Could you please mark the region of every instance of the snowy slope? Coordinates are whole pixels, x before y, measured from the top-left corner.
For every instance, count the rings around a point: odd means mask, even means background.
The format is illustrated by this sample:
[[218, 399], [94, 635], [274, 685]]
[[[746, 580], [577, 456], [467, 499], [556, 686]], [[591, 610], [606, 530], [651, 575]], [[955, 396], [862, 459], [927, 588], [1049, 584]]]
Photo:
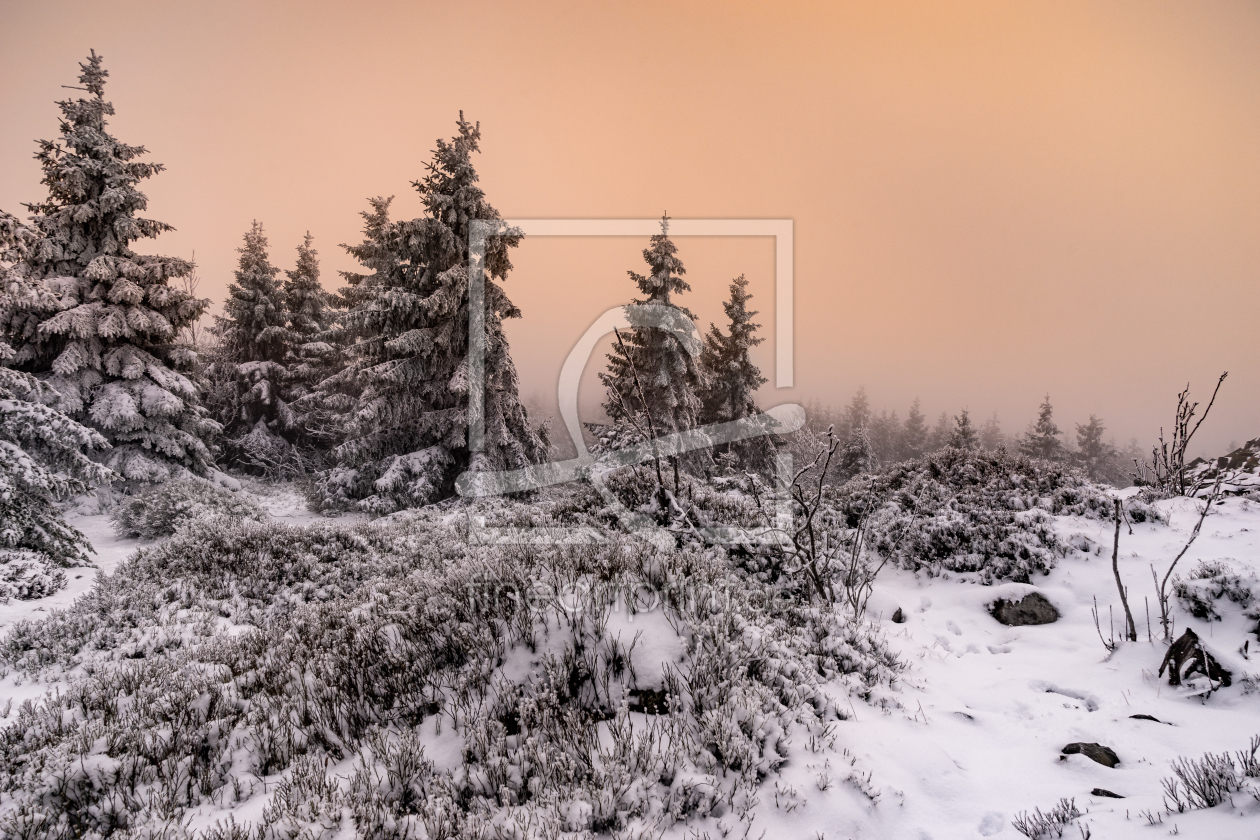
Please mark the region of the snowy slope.
[[[1141, 641], [1108, 652], [1091, 615], [1096, 598], [1103, 636], [1109, 638], [1113, 607], [1117, 638], [1122, 618], [1110, 562], [1113, 531], [1109, 523], [1069, 517], [1055, 519], [1061, 537], [1091, 549], [1069, 553], [1050, 574], [1027, 584], [979, 585], [948, 577], [931, 578], [887, 567], [878, 581], [869, 611], [897, 653], [910, 664], [894, 695], [901, 708], [882, 709], [853, 699], [847, 719], [833, 722], [828, 738], [811, 738], [796, 732], [783, 769], [765, 781], [751, 826], [728, 819], [670, 828], [669, 837], [764, 836], [768, 838], [911, 838], [915, 840], [1021, 836], [1011, 824], [1020, 811], [1045, 810], [1066, 796], [1085, 814], [1079, 823], [1097, 838], [1152, 837], [1170, 834], [1221, 839], [1260, 837], [1260, 804], [1245, 792], [1215, 809], [1166, 815], [1161, 784], [1176, 757], [1243, 749], [1260, 728], [1260, 694], [1248, 693], [1242, 677], [1260, 672], [1253, 625], [1236, 605], [1221, 600], [1222, 622], [1199, 621], [1174, 604], [1177, 634], [1191, 626], [1234, 677], [1234, 684], [1204, 699], [1155, 677], [1165, 650], [1155, 626], [1148, 631], [1144, 598], [1155, 612], [1150, 565], [1162, 571], [1183, 545], [1199, 514], [1193, 499], [1158, 502], [1169, 523], [1141, 523], [1120, 535], [1121, 572], [1129, 589]], [[1178, 570], [1188, 572], [1201, 560], [1223, 560], [1245, 578], [1260, 576], [1260, 504], [1236, 496], [1217, 506]], [[997, 598], [1017, 598], [1034, 589], [1047, 597], [1062, 614], [1057, 623], [1005, 628], [986, 609]], [[623, 628], [628, 635], [646, 629], [636, 668], [646, 674], [679, 657], [679, 642], [668, 623], [649, 615]], [[105, 516], [75, 513], [71, 520], [93, 540], [100, 572], [112, 570], [139, 543], [115, 538]], [[15, 602], [0, 608], [0, 635], [19, 618], [38, 617], [86, 592], [99, 572], [86, 568], [67, 590], [41, 602]], [[295, 488], [245, 484], [275, 518], [301, 524], [312, 519]], [[458, 764], [463, 742], [451, 729], [427, 731], [437, 718], [427, 721], [421, 739], [444, 768]], [[1113, 770], [1080, 755], [1061, 757], [1061, 747], [1081, 740], [1111, 747], [1122, 760]], [[12, 674], [0, 683], [0, 702], [38, 696], [51, 685], [17, 683]], [[267, 798], [259, 795], [232, 807], [237, 822], [257, 820]], [[194, 828], [208, 828], [227, 812], [217, 809], [191, 814]], [[510, 655], [503, 668], [528, 667]], [[1064, 837], [1084, 836], [1079, 827], [1070, 825]], [[895, 624], [890, 617], [899, 607], [907, 620]], [[1093, 795], [1099, 787], [1125, 798]], [[1238, 651], [1250, 639], [1252, 659]], [[1132, 718], [1136, 713], [1156, 717], [1159, 722]], [[1163, 822], [1150, 827], [1146, 812]]]
[[[783, 775], [807, 803], [790, 813], [763, 805], [761, 823], [769, 836], [933, 839], [1021, 836], [1010, 824], [1018, 811], [1046, 810], [1062, 797], [1074, 798], [1095, 838], [1160, 836], [1178, 827], [1183, 837], [1260, 838], [1260, 804], [1245, 793], [1235, 796], [1236, 806], [1164, 816], [1162, 829], [1151, 829], [1138, 812], [1163, 810], [1161, 783], [1175, 758], [1242, 749], [1260, 729], [1260, 694], [1245, 695], [1239, 677], [1260, 671], [1260, 663], [1236, 653], [1247, 638], [1255, 652], [1254, 624], [1234, 609], [1213, 625], [1176, 610], [1177, 633], [1192, 626], [1223, 665], [1234, 671], [1234, 685], [1204, 700], [1187, 695], [1156, 677], [1165, 649], [1154, 626], [1155, 643], [1148, 642], [1143, 597], [1153, 600], [1150, 563], [1162, 571], [1181, 548], [1198, 514], [1190, 499], [1159, 502], [1171, 525], [1139, 524], [1121, 536], [1121, 572], [1131, 592], [1140, 641], [1107, 653], [1092, 619], [1093, 599], [1097, 596], [1103, 635], [1110, 638], [1108, 608], [1122, 616], [1110, 563], [1112, 528], [1103, 522], [1061, 517], [1056, 524], [1066, 537], [1081, 532], [1102, 548], [1102, 556], [1074, 553], [1035, 585], [1063, 614], [1058, 623], [1006, 628], [986, 613], [986, 603], [1035, 589], [1018, 583], [987, 587], [884, 570], [871, 603], [887, 616], [899, 605], [908, 618], [903, 626], [883, 619], [896, 649], [915, 664], [903, 687], [903, 711], [883, 714], [859, 707], [855, 719], [836, 724], [837, 748], [846, 748], [880, 794], [877, 805], [843, 788], [819, 791], [822, 758], [803, 750]], [[1188, 570], [1200, 559], [1229, 558], [1234, 567], [1260, 571], [1260, 504], [1234, 498], [1219, 506], [1178, 568]], [[1078, 754], [1060, 759], [1061, 747], [1081, 740], [1110, 746], [1122, 761], [1112, 770]], [[831, 777], [842, 780], [851, 768], [831, 755]], [[1096, 787], [1122, 795], [1124, 800], [1090, 795]], [[1135, 714], [1151, 715], [1164, 723], [1130, 718]]]

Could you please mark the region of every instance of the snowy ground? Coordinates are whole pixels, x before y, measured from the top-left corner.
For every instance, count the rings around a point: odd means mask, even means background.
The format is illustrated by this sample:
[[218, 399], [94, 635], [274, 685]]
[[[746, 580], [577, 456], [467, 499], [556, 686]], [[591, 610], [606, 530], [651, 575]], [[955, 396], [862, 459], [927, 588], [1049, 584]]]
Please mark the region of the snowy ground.
[[[1235, 806], [1168, 815], [1153, 829], [1139, 812], [1163, 810], [1161, 783], [1175, 758], [1242, 749], [1260, 729], [1260, 694], [1244, 695], [1238, 681], [1243, 674], [1260, 672], [1252, 621], [1233, 608], [1211, 626], [1177, 609], [1177, 632], [1190, 625], [1219, 661], [1234, 672], [1234, 685], [1204, 700], [1184, 693], [1155, 676], [1167, 647], [1159, 642], [1150, 565], [1162, 571], [1183, 545], [1198, 515], [1193, 503], [1183, 499], [1159, 503], [1170, 515], [1170, 525], [1140, 524], [1121, 533], [1121, 573], [1129, 588], [1140, 640], [1108, 654], [1091, 617], [1096, 596], [1104, 635], [1110, 638], [1108, 607], [1122, 616], [1110, 561], [1113, 530], [1104, 523], [1065, 517], [1057, 522], [1065, 535], [1083, 533], [1104, 550], [1102, 556], [1071, 555], [1035, 585], [1063, 614], [1054, 624], [1007, 628], [984, 610], [997, 597], [1021, 596], [1035, 587], [1016, 584], [984, 587], [884, 570], [872, 606], [887, 615], [901, 605], [908, 619], [903, 626], [885, 622], [896, 649], [915, 664], [902, 689], [904, 713], [881, 714], [858, 706], [856, 719], [837, 724], [837, 746], [847, 748], [882, 793], [876, 806], [847, 790], [819, 792], [817, 761], [801, 760], [783, 774], [807, 803], [798, 814], [763, 807], [767, 836], [875, 837], [944, 840], [955, 838], [1020, 837], [1010, 823], [1017, 811], [1046, 810], [1062, 797], [1074, 798], [1095, 838], [1162, 836], [1175, 830], [1190, 838], [1260, 838], [1260, 804], [1247, 794], [1235, 795]], [[1233, 499], [1220, 506], [1178, 568], [1188, 570], [1200, 559], [1227, 559], [1238, 569], [1260, 570], [1260, 505]], [[1071, 742], [1095, 742], [1115, 749], [1122, 763], [1112, 770], [1078, 754], [1061, 759], [1060, 748]], [[1143, 598], [1150, 597], [1156, 642], [1148, 642]], [[1096, 787], [1122, 795], [1123, 800], [1090, 795]], [[1237, 651], [1250, 638], [1251, 661]], [[1151, 715], [1164, 723], [1130, 718], [1135, 714]], [[1064, 836], [1077, 838], [1074, 826]]]
[[[1168, 815], [1154, 828], [1143, 814], [1164, 812], [1161, 782], [1176, 757], [1243, 749], [1260, 728], [1260, 694], [1246, 694], [1241, 678], [1259, 672], [1253, 626], [1236, 605], [1222, 599], [1223, 621], [1207, 623], [1176, 607], [1176, 633], [1192, 626], [1219, 661], [1234, 673], [1234, 685], [1203, 699], [1155, 677], [1165, 650], [1155, 626], [1147, 633], [1146, 598], [1156, 619], [1150, 564], [1162, 571], [1183, 545], [1198, 515], [1194, 502], [1175, 500], [1159, 503], [1170, 524], [1137, 524], [1120, 535], [1121, 572], [1129, 589], [1141, 641], [1107, 652], [1091, 613], [1096, 597], [1103, 636], [1110, 638], [1113, 607], [1118, 639], [1122, 616], [1110, 565], [1112, 526], [1097, 521], [1059, 517], [1056, 525], [1067, 538], [1082, 533], [1100, 553], [1073, 553], [1034, 585], [1006, 584], [990, 587], [885, 568], [870, 606], [896, 651], [913, 665], [899, 682], [900, 710], [883, 711], [854, 700], [850, 719], [834, 723], [834, 740], [819, 751], [794, 743], [780, 775], [766, 780], [750, 836], [774, 838], [910, 838], [914, 840], [1020, 836], [1011, 823], [1018, 812], [1049, 808], [1062, 797], [1074, 799], [1093, 838], [1154, 837], [1172, 834], [1223, 839], [1260, 837], [1260, 803], [1244, 792], [1219, 808]], [[1260, 504], [1232, 498], [1216, 508], [1179, 570], [1187, 572], [1201, 559], [1225, 560], [1245, 577], [1260, 574]], [[138, 541], [116, 539], [105, 516], [76, 512], [70, 519], [95, 545], [98, 569], [72, 570], [68, 589], [47, 600], [0, 605], [0, 636], [18, 619], [35, 618], [67, 605], [138, 546]], [[1060, 610], [1060, 621], [1048, 625], [1007, 628], [992, 618], [985, 607], [998, 597], [1017, 598], [1036, 588]], [[298, 525], [313, 519], [296, 489], [247, 482], [245, 487], [276, 519]], [[1061, 757], [1060, 748], [1076, 741], [1096, 742], [1114, 749], [1122, 763], [1112, 770], [1080, 755]], [[459, 761], [460, 739], [449, 730], [425, 734], [433, 755], [445, 764]], [[12, 674], [0, 682], [0, 703], [40, 695], [49, 685], [17, 685]], [[244, 821], [263, 806], [261, 800], [248, 802], [235, 817]], [[866, 796], [849, 777], [855, 772], [868, 781]], [[889, 617], [900, 606], [906, 623], [894, 624]], [[1074, 825], [1063, 836], [1074, 838], [1086, 832]], [[1125, 798], [1092, 795], [1100, 787]], [[1250, 638], [1252, 659], [1239, 651]], [[1151, 715], [1161, 722], [1133, 719], [1134, 714]]]

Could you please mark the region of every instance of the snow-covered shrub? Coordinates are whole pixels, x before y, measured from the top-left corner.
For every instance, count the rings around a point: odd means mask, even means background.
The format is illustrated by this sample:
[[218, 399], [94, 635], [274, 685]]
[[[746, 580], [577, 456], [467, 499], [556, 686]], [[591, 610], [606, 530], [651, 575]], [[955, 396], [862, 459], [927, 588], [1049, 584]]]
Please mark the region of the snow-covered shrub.
[[1026, 582], [1034, 572], [1048, 573], [1067, 550], [1052, 526], [1051, 515], [1075, 515], [1108, 520], [1112, 515], [1112, 500], [1106, 489], [1089, 481], [1082, 473], [1062, 463], [1032, 459], [1002, 451], [991, 452], [948, 448], [850, 481], [827, 492], [824, 523], [855, 527], [863, 516], [868, 516], [872, 547], [904, 567], [936, 574], [942, 571], [977, 573], [983, 582], [1004, 579]]
[[1223, 560], [1203, 560], [1189, 573], [1187, 579], [1174, 578], [1173, 592], [1185, 609], [1197, 618], [1204, 620], [1222, 620], [1216, 604], [1221, 598], [1227, 598], [1245, 610], [1253, 603], [1252, 587], [1256, 582], [1254, 576], [1246, 578], [1236, 572]]
[[1082, 815], [1075, 805], [1073, 799], [1062, 798], [1055, 806], [1043, 813], [1039, 808], [1035, 808], [1033, 813], [1019, 812], [1012, 824], [1019, 832], [1031, 840], [1047, 840], [1052, 837], [1061, 838], [1067, 826]]
[[153, 539], [171, 534], [189, 522], [220, 515], [231, 518], [260, 520], [266, 518], [264, 511], [247, 496], [229, 490], [202, 479], [189, 476], [150, 486], [137, 494], [120, 500], [111, 512], [111, 521], [117, 534], [125, 538]]
[[[515, 824], [523, 837], [570, 832], [659, 834], [678, 819], [704, 820], [721, 809], [746, 811], [794, 737], [820, 736], [848, 705], [849, 693], [885, 705], [902, 666], [873, 631], [830, 610], [808, 609], [738, 572], [716, 551], [661, 554], [636, 541], [574, 546], [469, 546], [460, 518], [426, 510], [348, 527], [325, 522], [303, 528], [218, 517], [191, 522], [162, 544], [141, 549], [70, 608], [37, 623], [19, 623], [0, 643], [0, 661], [29, 674], [73, 668], [78, 674], [61, 693], [25, 703], [0, 735], [0, 831], [13, 833], [39, 819], [107, 836], [124, 829], [138, 835], [203, 803], [236, 802], [263, 793], [262, 776], [284, 774], [256, 826], [221, 825], [217, 836], [284, 837], [351, 829], [364, 836], [472, 836], [492, 825]], [[435, 717], [463, 739], [462, 764], [453, 770], [434, 767], [415, 736], [417, 726], [433, 727]], [[331, 766], [352, 758], [349, 792], [336, 783]], [[108, 760], [92, 750], [106, 743]]]
[[1206, 753], [1199, 759], [1177, 758], [1172, 765], [1174, 776], [1162, 780], [1165, 797], [1165, 807], [1170, 811], [1183, 812], [1188, 809], [1206, 809], [1221, 804], [1231, 793], [1241, 789], [1243, 778], [1229, 753], [1214, 754]]
[[21, 550], [16, 551], [0, 549], [0, 603], [6, 602], [11, 598], [26, 600], [41, 598], [54, 593], [65, 586], [66, 578], [64, 571], [52, 565], [44, 553]]

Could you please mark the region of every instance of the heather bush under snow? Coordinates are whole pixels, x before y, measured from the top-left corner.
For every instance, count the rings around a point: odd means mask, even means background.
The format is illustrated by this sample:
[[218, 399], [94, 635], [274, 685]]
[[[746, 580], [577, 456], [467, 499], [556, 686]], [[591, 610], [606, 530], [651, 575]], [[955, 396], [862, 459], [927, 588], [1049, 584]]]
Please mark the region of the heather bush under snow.
[[[680, 819], [702, 826], [748, 814], [761, 783], [784, 761], [789, 737], [824, 736], [830, 722], [849, 715], [849, 695], [885, 705], [902, 666], [870, 629], [827, 609], [811, 608], [741, 574], [716, 551], [655, 552], [641, 541], [585, 546], [469, 546], [459, 518], [428, 510], [349, 527], [323, 523], [304, 528], [221, 518], [192, 522], [160, 546], [141, 549], [69, 610], [15, 627], [0, 647], [0, 660], [28, 675], [73, 674], [66, 688], [38, 703], [27, 701], [0, 735], [0, 831], [11, 834], [140, 832], [176, 823], [198, 806], [211, 813], [268, 787], [274, 794], [248, 836], [282, 837], [350, 830], [372, 837], [550, 836], [566, 831], [657, 833]], [[456, 737], [462, 759], [452, 766], [432, 753], [434, 737]]]
[[1222, 616], [1217, 604], [1224, 598], [1237, 604], [1239, 609], [1246, 609], [1253, 604], [1253, 589], [1258, 583], [1254, 575], [1245, 576], [1233, 570], [1229, 564], [1221, 560], [1203, 560], [1188, 575], [1186, 579], [1174, 578], [1173, 592], [1186, 611], [1203, 620], [1220, 620]]
[[[1080, 472], [1061, 463], [1013, 455], [1003, 450], [988, 452], [950, 447], [852, 480], [828, 492], [824, 521], [834, 526], [855, 527], [863, 515], [869, 516], [870, 544], [879, 554], [893, 558], [901, 566], [934, 575], [942, 572], [975, 573], [983, 583], [1001, 579], [1027, 582], [1033, 573], [1047, 573], [1069, 549], [1052, 528], [1052, 515], [1073, 515], [1101, 519], [1112, 517], [1112, 501], [1107, 489], [1091, 482]], [[1133, 518], [1143, 521], [1156, 518], [1155, 509], [1133, 501]]]
[[121, 499], [111, 512], [111, 520], [117, 535], [127, 538], [153, 539], [171, 534], [188, 523], [219, 515], [258, 521], [266, 518], [264, 510], [248, 497], [195, 477], [188, 476], [160, 484], [152, 485], [135, 495]]

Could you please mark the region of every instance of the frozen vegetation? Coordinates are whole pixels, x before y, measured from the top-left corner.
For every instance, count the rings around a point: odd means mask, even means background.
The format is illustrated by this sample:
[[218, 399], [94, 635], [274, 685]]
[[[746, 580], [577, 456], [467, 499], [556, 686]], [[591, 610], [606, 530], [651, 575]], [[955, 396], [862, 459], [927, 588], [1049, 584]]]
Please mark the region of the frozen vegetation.
[[[664, 553], [628, 536], [586, 546], [470, 546], [465, 528], [473, 515], [495, 524], [550, 524], [603, 515], [595, 498], [574, 487], [527, 502], [447, 503], [370, 522], [316, 521], [294, 525], [260, 513], [267, 498], [298, 498], [287, 486], [249, 482], [231, 505], [188, 520], [161, 542], [138, 544], [98, 525], [100, 514], [71, 513], [70, 519], [96, 538], [103, 575], [70, 606], [42, 614], [38, 601], [10, 602], [3, 627], [5, 718], [0, 829], [12, 836], [163, 835], [444, 837], [641, 836], [1010, 837], [1065, 821], [1101, 837], [1146, 836], [1151, 822], [1193, 836], [1241, 836], [1260, 811], [1252, 735], [1260, 730], [1260, 670], [1249, 657], [1257, 622], [1259, 503], [1239, 495], [1216, 503], [1176, 582], [1173, 635], [1190, 628], [1232, 678], [1228, 686], [1194, 673], [1175, 688], [1157, 674], [1165, 649], [1156, 611], [1138, 613], [1139, 642], [1121, 644], [1110, 557], [1115, 527], [1089, 499], [1112, 493], [1078, 480], [1067, 503], [1055, 481], [1027, 462], [969, 490], [1002, 496], [1026, 481], [1023, 507], [1043, 515], [1007, 523], [1034, 552], [1021, 568], [999, 552], [962, 561], [923, 553], [911, 564], [904, 540], [877, 579], [863, 615], [815, 601], [790, 568], [772, 576], [744, 552], [695, 545]], [[1202, 502], [1182, 497], [1146, 504], [1125, 492], [1144, 520], [1122, 527], [1119, 564], [1134, 603], [1143, 604], [1150, 563], [1162, 572], [1193, 528]], [[847, 498], [870, 498], [869, 485], [932, 474], [930, 460], [850, 481], [823, 508], [840, 522]], [[1060, 616], [1045, 625], [1003, 626], [990, 608], [1036, 591]], [[701, 519], [757, 507], [733, 481], [693, 495]], [[979, 546], [992, 524], [956, 506], [944, 523]], [[1109, 767], [1068, 744], [1100, 745], [1119, 759]], [[632, 505], [637, 485], [628, 469], [617, 490]], [[186, 503], [187, 487], [169, 482], [173, 510]], [[917, 527], [930, 534], [937, 516], [922, 514]], [[993, 461], [971, 458], [974, 476]], [[871, 540], [870, 563], [887, 550]]]
[[[1011, 438], [991, 419], [872, 412], [862, 390], [841, 413], [811, 405], [801, 429], [659, 455], [662, 440], [755, 423], [761, 374], [748, 353], [761, 341], [744, 276], [730, 282], [725, 324], [701, 334], [680, 298], [691, 289], [666, 217], [642, 254], [648, 274], [629, 273], [637, 292], [603, 374], [609, 425], [592, 425], [595, 456], [574, 480], [501, 497], [454, 497], [490, 472], [549, 476], [550, 429], [524, 410], [502, 320], [522, 316], [503, 291], [520, 231], [499, 228], [480, 258], [469, 250], [472, 221], [500, 219], [477, 183], [480, 127], [462, 117], [415, 184], [425, 210], [418, 219], [390, 219], [388, 198], [372, 199], [344, 288], [325, 292], [310, 235], [283, 282], [259, 221], [246, 232], [224, 313], [207, 336], [192, 263], [131, 250], [169, 228], [136, 215], [148, 205], [137, 185], [162, 169], [108, 133], [104, 63], [94, 52], [81, 67], [79, 97], [61, 102], [61, 139], [39, 144], [47, 196], [24, 221], [0, 212], [0, 838], [282, 840], [492, 838], [868, 838], [1255, 837], [1260, 815], [1260, 668], [1251, 644], [1260, 629], [1260, 448], [1255, 441], [1220, 459], [1186, 463], [1186, 448], [1225, 380], [1202, 410], [1182, 391], [1169, 437], [1147, 453], [1104, 441], [1105, 423], [1092, 414], [1069, 446], [1047, 395], [1026, 433]], [[471, 320], [481, 325], [485, 381], [473, 381]], [[562, 544], [531, 538], [563, 532], [584, 539]]]

